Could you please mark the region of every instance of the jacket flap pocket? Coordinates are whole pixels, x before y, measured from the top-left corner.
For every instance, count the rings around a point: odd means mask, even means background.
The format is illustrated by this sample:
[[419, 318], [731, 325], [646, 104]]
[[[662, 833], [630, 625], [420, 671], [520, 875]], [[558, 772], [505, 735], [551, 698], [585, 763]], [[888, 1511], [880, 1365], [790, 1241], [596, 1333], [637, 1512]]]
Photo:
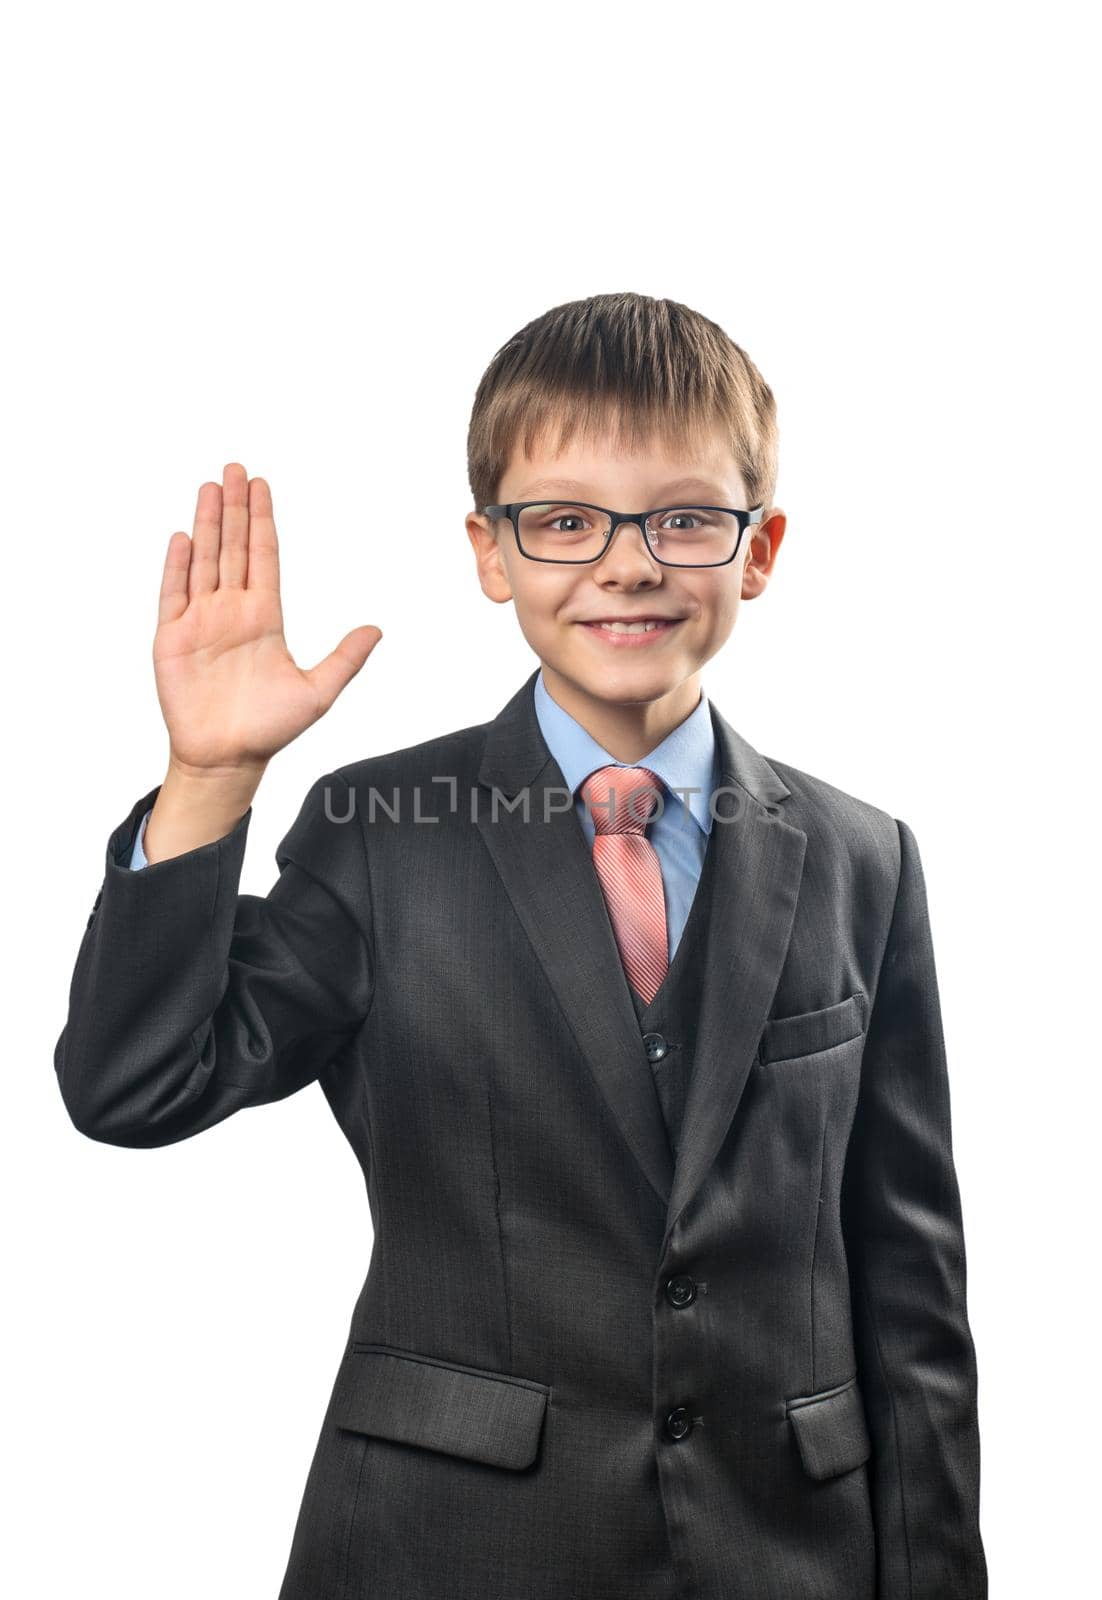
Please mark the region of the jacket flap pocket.
[[500, 1467], [518, 1469], [528, 1466], [535, 1458], [550, 1389], [546, 1384], [454, 1363], [383, 1345], [352, 1343], [342, 1363], [333, 1404], [333, 1419], [340, 1427], [453, 1454]]
[[867, 1460], [872, 1451], [863, 1400], [858, 1384], [855, 1379], [839, 1387], [809, 1396], [791, 1399], [786, 1402], [788, 1416], [792, 1424], [803, 1465], [809, 1476], [816, 1479], [826, 1479], [854, 1469]]
[[860, 1036], [864, 1029], [865, 997], [859, 992], [837, 1003], [821, 1009], [790, 1016], [770, 1019], [764, 1026], [758, 1049], [759, 1060], [764, 1063], [799, 1057], [826, 1050]]

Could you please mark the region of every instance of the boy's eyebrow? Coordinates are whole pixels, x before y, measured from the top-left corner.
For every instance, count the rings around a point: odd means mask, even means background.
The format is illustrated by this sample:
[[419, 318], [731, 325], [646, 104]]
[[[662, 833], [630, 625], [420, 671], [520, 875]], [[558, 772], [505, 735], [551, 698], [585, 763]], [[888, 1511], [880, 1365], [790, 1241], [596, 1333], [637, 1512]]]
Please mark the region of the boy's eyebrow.
[[[574, 494], [593, 503], [601, 503], [593, 499], [594, 491], [587, 485], [575, 480], [559, 479], [534, 481], [519, 493], [522, 499], [527, 499], [538, 493]], [[707, 503], [726, 503], [724, 497], [728, 491], [719, 489], [714, 482], [702, 478], [686, 477], [669, 483], [659, 492], [664, 496], [678, 495], [688, 493], [699, 493], [712, 497]]]

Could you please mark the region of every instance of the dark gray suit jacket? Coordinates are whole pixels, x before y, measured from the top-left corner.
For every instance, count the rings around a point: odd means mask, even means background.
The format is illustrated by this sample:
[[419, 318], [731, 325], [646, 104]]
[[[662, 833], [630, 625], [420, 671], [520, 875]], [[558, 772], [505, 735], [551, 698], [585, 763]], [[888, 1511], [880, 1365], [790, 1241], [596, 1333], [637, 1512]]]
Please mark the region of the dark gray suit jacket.
[[105, 877], [82, 940], [54, 1065], [73, 1124], [96, 1141], [147, 1148], [191, 1137], [243, 1108], [281, 1099], [317, 1079], [365, 1174], [375, 1243], [306, 1483], [280, 1600], [670, 1600], [980, 1600], [988, 1591], [980, 1530], [976, 1365], [966, 1310], [964, 1237], [951, 1145], [949, 1089], [921, 862], [908, 826], [808, 774], [763, 758], [712, 708], [722, 772], [703, 988], [681, 1143], [674, 1157], [588, 845], [534, 716], [532, 675], [492, 721], [353, 764], [317, 780], [276, 853], [281, 875], [265, 899], [238, 893], [250, 811], [225, 838], [133, 873], [126, 866], [135, 829], [158, 790], [140, 797], [108, 842]]

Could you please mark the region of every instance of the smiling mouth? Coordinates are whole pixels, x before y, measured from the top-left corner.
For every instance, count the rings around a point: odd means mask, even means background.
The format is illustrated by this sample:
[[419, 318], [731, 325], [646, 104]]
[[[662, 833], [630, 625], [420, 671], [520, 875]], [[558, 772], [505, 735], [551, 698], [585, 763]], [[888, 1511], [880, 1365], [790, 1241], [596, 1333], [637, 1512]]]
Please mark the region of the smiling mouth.
[[579, 625], [592, 633], [609, 640], [631, 640], [650, 639], [670, 632], [684, 619], [678, 618], [654, 618], [635, 621], [583, 621]]

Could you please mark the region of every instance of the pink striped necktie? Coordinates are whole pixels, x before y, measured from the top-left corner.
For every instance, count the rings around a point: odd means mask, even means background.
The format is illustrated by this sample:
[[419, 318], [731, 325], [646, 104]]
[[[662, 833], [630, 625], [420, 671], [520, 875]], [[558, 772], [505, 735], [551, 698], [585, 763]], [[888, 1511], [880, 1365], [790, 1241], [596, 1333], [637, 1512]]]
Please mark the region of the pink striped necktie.
[[612, 765], [594, 770], [578, 787], [594, 822], [593, 858], [628, 981], [649, 1005], [668, 971], [668, 938], [661, 866], [656, 850], [644, 836], [646, 824], [657, 805], [661, 780], [646, 767]]

